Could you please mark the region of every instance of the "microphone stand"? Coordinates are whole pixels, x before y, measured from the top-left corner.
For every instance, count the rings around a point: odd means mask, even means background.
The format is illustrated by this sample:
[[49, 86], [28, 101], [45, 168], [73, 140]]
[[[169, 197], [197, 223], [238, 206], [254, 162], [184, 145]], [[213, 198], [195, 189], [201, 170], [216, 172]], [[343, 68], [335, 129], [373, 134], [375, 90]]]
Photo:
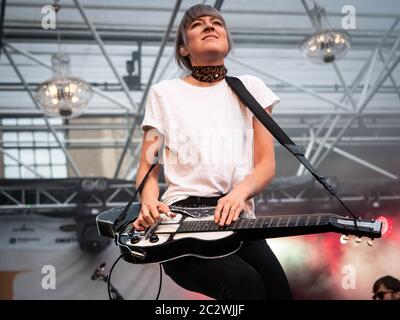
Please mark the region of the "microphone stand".
[[[102, 281], [107, 283], [108, 281], [108, 275], [105, 275], [104, 273], [104, 269], [106, 265], [106, 263], [104, 262], [95, 270], [91, 277], [91, 281], [92, 280]], [[124, 300], [124, 299], [117, 289], [110, 283], [110, 288], [112, 300]]]

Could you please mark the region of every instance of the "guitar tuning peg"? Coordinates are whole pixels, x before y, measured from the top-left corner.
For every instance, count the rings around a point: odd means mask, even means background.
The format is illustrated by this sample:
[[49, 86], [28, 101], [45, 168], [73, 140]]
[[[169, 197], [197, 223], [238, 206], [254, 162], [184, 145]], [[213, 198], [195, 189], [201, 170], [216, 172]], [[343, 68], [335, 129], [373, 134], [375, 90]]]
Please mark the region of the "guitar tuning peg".
[[355, 239], [356, 244], [357, 243], [361, 243], [362, 242], [362, 238], [358, 237]]
[[374, 239], [372, 238], [368, 240], [367, 243], [369, 246], [373, 246], [373, 243]]
[[342, 235], [340, 238], [340, 243], [342, 244], [346, 244], [348, 242], [349, 238], [349, 236], [347, 235]]

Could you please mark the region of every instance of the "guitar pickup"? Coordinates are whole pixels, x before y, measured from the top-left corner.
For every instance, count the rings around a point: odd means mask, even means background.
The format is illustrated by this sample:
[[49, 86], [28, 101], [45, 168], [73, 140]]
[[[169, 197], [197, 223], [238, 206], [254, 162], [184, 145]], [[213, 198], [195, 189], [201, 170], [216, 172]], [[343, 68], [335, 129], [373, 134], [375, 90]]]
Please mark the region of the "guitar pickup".
[[189, 216], [193, 218], [195, 218], [199, 217], [189, 212], [182, 209], [174, 208], [170, 210], [175, 213], [179, 213]]

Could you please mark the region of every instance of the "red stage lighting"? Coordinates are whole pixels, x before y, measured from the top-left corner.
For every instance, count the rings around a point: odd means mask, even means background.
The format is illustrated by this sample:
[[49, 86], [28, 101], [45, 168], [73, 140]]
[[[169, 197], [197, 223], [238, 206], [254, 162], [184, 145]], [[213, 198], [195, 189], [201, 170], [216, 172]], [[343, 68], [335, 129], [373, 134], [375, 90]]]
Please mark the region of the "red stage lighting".
[[376, 220], [382, 222], [382, 237], [386, 237], [390, 236], [390, 235], [392, 231], [393, 226], [393, 222], [391, 218], [383, 216], [379, 216]]

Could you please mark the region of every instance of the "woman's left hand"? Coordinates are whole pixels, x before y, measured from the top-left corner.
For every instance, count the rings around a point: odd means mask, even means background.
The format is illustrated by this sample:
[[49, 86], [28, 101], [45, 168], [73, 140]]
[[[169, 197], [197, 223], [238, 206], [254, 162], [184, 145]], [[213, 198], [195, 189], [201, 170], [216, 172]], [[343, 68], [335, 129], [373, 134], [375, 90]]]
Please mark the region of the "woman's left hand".
[[250, 208], [246, 202], [246, 196], [239, 193], [233, 191], [218, 200], [218, 204], [215, 210], [214, 219], [215, 223], [219, 224], [221, 226], [230, 225], [232, 221], [235, 222], [239, 217], [242, 211], [250, 212]]

